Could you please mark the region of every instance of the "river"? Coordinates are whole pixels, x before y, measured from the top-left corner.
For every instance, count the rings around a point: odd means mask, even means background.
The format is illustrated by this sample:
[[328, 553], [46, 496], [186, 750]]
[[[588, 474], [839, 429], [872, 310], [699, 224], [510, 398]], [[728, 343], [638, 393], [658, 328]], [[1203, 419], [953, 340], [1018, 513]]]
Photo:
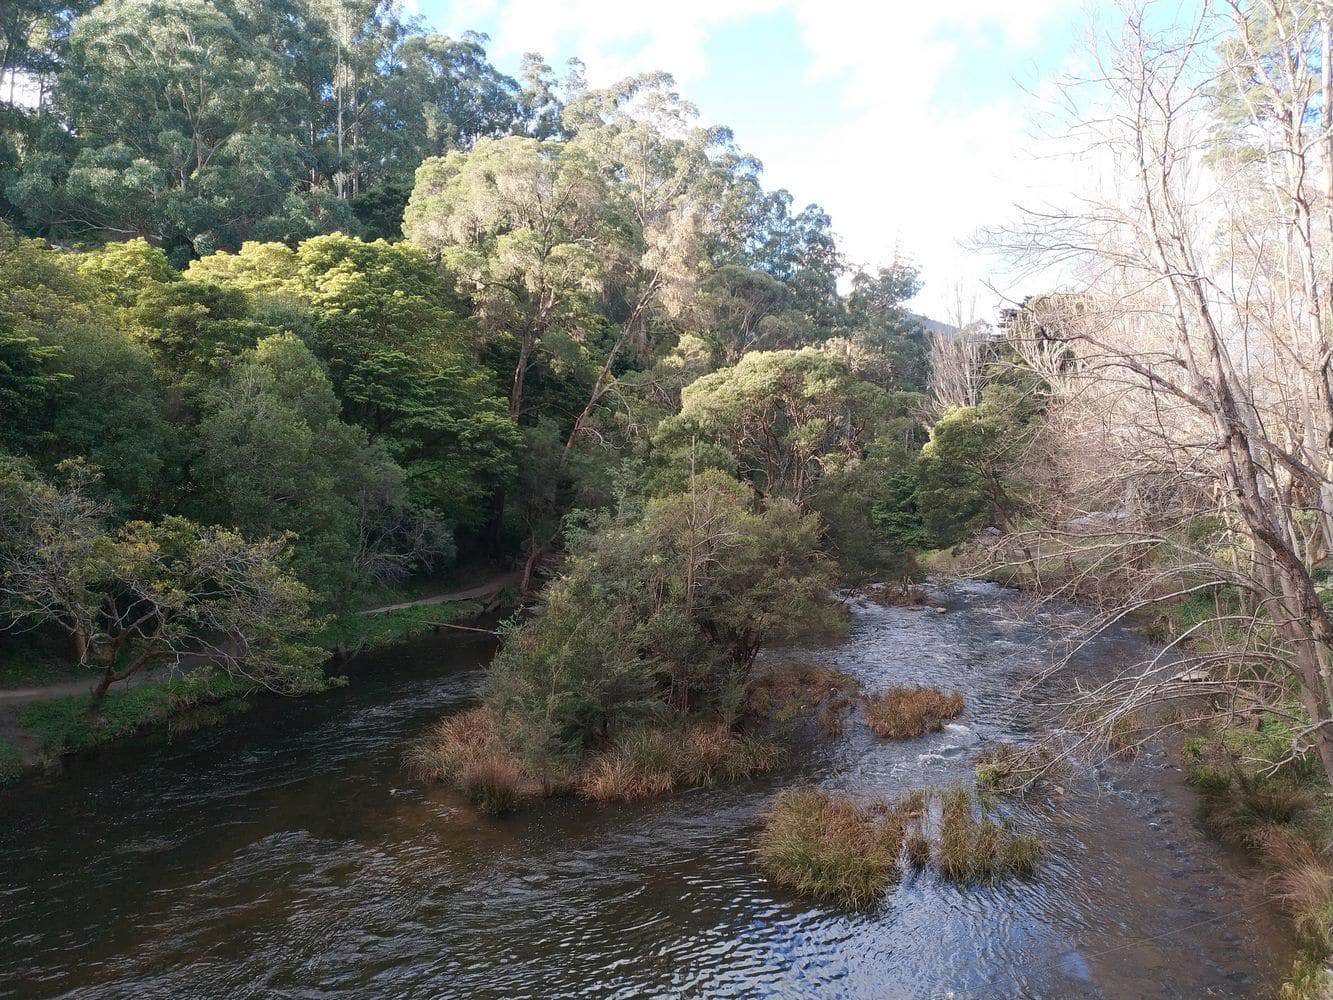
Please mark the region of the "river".
[[[871, 911], [851, 912], [776, 892], [757, 868], [751, 848], [758, 817], [780, 788], [799, 782], [891, 795], [907, 787], [969, 779], [978, 748], [1027, 734], [1031, 708], [1020, 687], [1049, 661], [1054, 640], [1045, 626], [1018, 615], [1019, 595], [990, 584], [949, 584], [940, 595], [950, 613], [855, 603], [850, 633], [838, 647], [782, 654], [836, 665], [869, 685], [927, 682], [964, 691], [968, 706], [959, 729], [905, 743], [878, 741], [855, 721], [841, 737], [801, 747], [790, 767], [758, 782], [687, 792], [641, 805], [599, 808], [561, 799], [501, 821], [480, 819], [448, 790], [415, 786], [401, 770], [402, 749], [431, 722], [473, 700], [491, 647], [451, 633], [362, 657], [346, 690], [306, 700], [259, 699], [247, 714], [174, 741], [128, 746], [71, 760], [63, 773], [0, 792], [0, 996], [105, 998], [380, 997], [541, 998], [568, 997], [1181, 998], [1266, 996], [1290, 955], [1286, 936], [1245, 870], [1195, 828], [1192, 797], [1169, 755], [1159, 750], [1070, 783], [1068, 791], [1005, 807], [1019, 824], [1038, 827], [1050, 844], [1036, 879], [959, 890], [927, 871], [908, 877]], [[1090, 671], [1130, 656], [1141, 640], [1117, 632], [1084, 654]]]

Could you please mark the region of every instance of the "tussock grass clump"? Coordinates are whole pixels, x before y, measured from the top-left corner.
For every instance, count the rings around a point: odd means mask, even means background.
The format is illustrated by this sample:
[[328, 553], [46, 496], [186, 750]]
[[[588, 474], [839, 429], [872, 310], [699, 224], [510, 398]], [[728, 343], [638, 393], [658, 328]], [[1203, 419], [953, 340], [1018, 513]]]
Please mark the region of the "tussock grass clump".
[[1333, 868], [1328, 857], [1307, 840], [1279, 827], [1267, 829], [1255, 835], [1253, 841], [1265, 861], [1274, 870], [1268, 881], [1276, 899], [1291, 917], [1298, 934], [1305, 945], [1319, 954], [1326, 955], [1333, 950]]
[[892, 806], [875, 807], [813, 788], [783, 791], [766, 817], [758, 842], [759, 861], [774, 881], [801, 894], [819, 899], [836, 900], [857, 907], [873, 903], [900, 875], [899, 861], [905, 833], [905, 818]]
[[504, 746], [495, 714], [487, 707], [478, 707], [443, 720], [424, 738], [408, 749], [405, 761], [410, 773], [419, 780], [449, 783], [470, 800], [480, 811], [489, 815], [499, 815], [513, 810], [524, 800], [541, 794], [546, 790], [544, 784], [531, 776], [521, 762]]
[[1217, 791], [1203, 794], [1200, 813], [1203, 824], [1213, 835], [1231, 845], [1258, 851], [1262, 849], [1265, 837], [1269, 830], [1297, 825], [1308, 817], [1314, 801], [1308, 792], [1278, 779], [1248, 778], [1238, 775]]
[[578, 779], [577, 790], [582, 797], [595, 801], [625, 801], [664, 794], [678, 787], [708, 785], [745, 779], [773, 768], [781, 758], [779, 748], [771, 741], [735, 732], [723, 723], [699, 723], [680, 729], [636, 728], [623, 733], [609, 749], [591, 759]]
[[[942, 791], [913, 790], [893, 801], [869, 803], [811, 788], [785, 791], [767, 815], [758, 842], [760, 863], [775, 882], [817, 899], [834, 899], [859, 907], [873, 901], [902, 874], [901, 858], [915, 871], [928, 867], [933, 859], [941, 876], [958, 884], [994, 882], [1007, 877], [1028, 877], [1035, 871], [1044, 846], [1038, 837], [1018, 833], [984, 815], [978, 816], [971, 792], [962, 785]], [[934, 803], [938, 803], [938, 823], [931, 823]]]
[[939, 871], [944, 877], [957, 883], [994, 882], [1006, 877], [1028, 877], [1034, 872], [1043, 849], [1042, 841], [1034, 836], [1015, 833], [1006, 825], [998, 824], [987, 816], [975, 817], [973, 797], [966, 788], [960, 786], [944, 791], [941, 800], [940, 833], [937, 847]]
[[922, 869], [930, 864], [932, 853], [930, 840], [919, 830], [914, 830], [908, 836], [906, 842], [906, 852], [908, 861], [915, 869]]
[[960, 694], [927, 687], [893, 687], [883, 692], [865, 697], [864, 710], [867, 723], [874, 732], [881, 737], [893, 739], [907, 739], [942, 730], [944, 722], [961, 714], [964, 708], [964, 700]]
[[1226, 772], [1218, 767], [1206, 764], [1200, 764], [1191, 768], [1187, 776], [1187, 783], [1203, 794], [1211, 796], [1220, 795], [1231, 788], [1231, 776]]

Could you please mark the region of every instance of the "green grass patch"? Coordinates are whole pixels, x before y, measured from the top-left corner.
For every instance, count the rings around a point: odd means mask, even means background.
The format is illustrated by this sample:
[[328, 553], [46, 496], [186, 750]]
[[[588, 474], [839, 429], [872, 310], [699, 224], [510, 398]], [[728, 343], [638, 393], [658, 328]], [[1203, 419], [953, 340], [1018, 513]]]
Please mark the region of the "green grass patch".
[[317, 644], [331, 650], [361, 650], [375, 648], [407, 640], [431, 630], [434, 626], [453, 623], [479, 612], [481, 606], [474, 602], [454, 602], [442, 604], [423, 605], [372, 615], [353, 613], [332, 620], [314, 639]]
[[813, 788], [783, 791], [766, 817], [757, 845], [760, 863], [773, 881], [802, 895], [858, 907], [874, 903], [901, 875], [899, 861], [906, 832], [906, 816], [894, 806], [879, 807]]
[[17, 779], [22, 771], [22, 757], [17, 747], [11, 741], [4, 737], [0, 737], [0, 787]]
[[131, 736], [156, 723], [164, 722], [198, 706], [238, 696], [251, 689], [247, 683], [226, 674], [201, 671], [159, 682], [147, 682], [122, 691], [110, 691], [97, 714], [90, 714], [92, 696], [82, 695], [35, 702], [24, 708], [19, 717], [20, 724], [34, 735], [42, 751], [51, 754], [88, 749]]

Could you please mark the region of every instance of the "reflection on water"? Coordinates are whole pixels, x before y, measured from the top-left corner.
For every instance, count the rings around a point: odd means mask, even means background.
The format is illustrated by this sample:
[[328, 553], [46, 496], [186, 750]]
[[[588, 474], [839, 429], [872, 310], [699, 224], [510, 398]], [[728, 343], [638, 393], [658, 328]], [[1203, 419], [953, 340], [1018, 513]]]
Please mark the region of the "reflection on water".
[[[1046, 800], [1008, 806], [1019, 823], [1039, 825], [1051, 843], [1037, 880], [960, 890], [927, 871], [908, 877], [872, 912], [850, 913], [776, 893], [756, 870], [751, 844], [758, 816], [780, 787], [800, 780], [891, 795], [908, 786], [968, 779], [978, 749], [1026, 734], [1020, 686], [1047, 662], [1053, 642], [1040, 626], [1018, 621], [1010, 592], [985, 584], [955, 584], [945, 594], [949, 615], [861, 604], [843, 646], [793, 655], [835, 664], [870, 685], [920, 681], [961, 689], [969, 702], [959, 728], [907, 743], [878, 742], [855, 723], [835, 741], [802, 748], [786, 772], [760, 782], [688, 792], [644, 805], [599, 808], [558, 800], [503, 822], [480, 819], [447, 791], [415, 787], [400, 771], [403, 746], [433, 720], [473, 698], [489, 648], [445, 636], [366, 659], [348, 690], [302, 702], [266, 701], [232, 724], [179, 742], [127, 748], [72, 762], [64, 776], [0, 795], [0, 997], [795, 997], [1260, 997], [1285, 957], [1284, 935], [1228, 860], [1194, 828], [1190, 796], [1166, 756], [1151, 753]], [[1087, 652], [1089, 665], [1129, 655], [1133, 638], [1120, 635]]]

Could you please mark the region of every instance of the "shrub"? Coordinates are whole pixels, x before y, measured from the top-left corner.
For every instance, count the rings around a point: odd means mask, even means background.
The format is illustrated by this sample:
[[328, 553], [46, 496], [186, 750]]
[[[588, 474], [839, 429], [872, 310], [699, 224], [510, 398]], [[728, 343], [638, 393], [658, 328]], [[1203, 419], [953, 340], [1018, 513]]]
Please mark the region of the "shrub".
[[905, 832], [905, 820], [899, 811], [891, 807], [878, 809], [818, 789], [808, 788], [784, 791], [766, 817], [758, 842], [759, 862], [774, 881], [801, 894], [820, 899], [838, 900], [852, 906], [865, 906], [876, 900], [899, 876], [899, 863]]
[[893, 739], [906, 739], [918, 737], [928, 732], [940, 732], [945, 720], [957, 717], [964, 710], [964, 701], [961, 695], [927, 687], [893, 687], [881, 693], [865, 697], [864, 709], [867, 723], [878, 736]]

